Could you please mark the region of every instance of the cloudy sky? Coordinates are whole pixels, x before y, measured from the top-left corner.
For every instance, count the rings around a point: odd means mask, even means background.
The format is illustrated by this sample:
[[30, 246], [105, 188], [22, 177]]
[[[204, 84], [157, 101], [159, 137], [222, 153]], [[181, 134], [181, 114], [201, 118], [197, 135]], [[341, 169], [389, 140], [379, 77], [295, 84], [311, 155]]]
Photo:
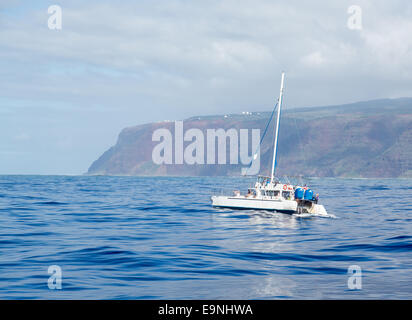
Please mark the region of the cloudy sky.
[[[412, 96], [412, 1], [357, 0], [352, 1], [197, 0], [122, 1], [78, 0], [57, 2], [38, 0], [34, 1], [0, 0], [0, 174], [82, 174], [101, 153], [116, 142], [117, 136], [122, 128], [147, 122], [178, 119], [199, 115], [270, 110], [277, 95], [281, 70], [287, 72], [285, 108], [338, 104], [364, 100]], [[62, 30], [48, 29], [48, 7], [55, 4], [62, 8]], [[362, 8], [362, 30], [348, 29], [348, 8], [355, 4]]]

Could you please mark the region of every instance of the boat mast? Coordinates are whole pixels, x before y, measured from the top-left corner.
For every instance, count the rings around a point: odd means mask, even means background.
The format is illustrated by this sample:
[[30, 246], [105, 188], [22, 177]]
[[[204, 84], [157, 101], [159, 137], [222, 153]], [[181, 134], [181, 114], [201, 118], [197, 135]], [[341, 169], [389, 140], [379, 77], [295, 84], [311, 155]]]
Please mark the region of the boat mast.
[[276, 157], [277, 153], [278, 137], [279, 129], [280, 111], [281, 109], [283, 92], [284, 82], [285, 73], [283, 72], [282, 71], [281, 80], [280, 93], [279, 97], [278, 106], [277, 119], [275, 133], [274, 150], [273, 159], [272, 170], [271, 179], [271, 183], [273, 183], [275, 178]]

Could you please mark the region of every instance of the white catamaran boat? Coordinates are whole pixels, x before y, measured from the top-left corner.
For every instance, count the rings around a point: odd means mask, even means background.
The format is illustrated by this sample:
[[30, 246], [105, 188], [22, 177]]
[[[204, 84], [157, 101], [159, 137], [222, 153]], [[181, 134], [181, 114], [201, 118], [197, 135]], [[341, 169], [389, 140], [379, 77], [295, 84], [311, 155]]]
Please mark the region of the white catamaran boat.
[[249, 188], [247, 194], [242, 194], [237, 190], [233, 191], [233, 195], [229, 196], [225, 195], [213, 195], [211, 198], [213, 207], [220, 207], [238, 209], [244, 209], [267, 210], [285, 213], [304, 213], [318, 215], [328, 215], [323, 205], [318, 204], [318, 193], [315, 197], [312, 190], [306, 186], [292, 185], [288, 183], [282, 183], [275, 178], [276, 160], [279, 129], [280, 113], [282, 102], [285, 73], [282, 72], [280, 92], [277, 111], [277, 118], [275, 130], [274, 148], [273, 159], [272, 172], [270, 177], [258, 176], [257, 181], [253, 187]]

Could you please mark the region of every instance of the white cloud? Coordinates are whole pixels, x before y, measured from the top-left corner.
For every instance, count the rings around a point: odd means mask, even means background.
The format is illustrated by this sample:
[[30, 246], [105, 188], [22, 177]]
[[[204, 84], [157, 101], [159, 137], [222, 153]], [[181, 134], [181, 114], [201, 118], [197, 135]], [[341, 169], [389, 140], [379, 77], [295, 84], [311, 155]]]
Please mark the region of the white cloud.
[[[51, 124], [67, 132], [61, 136], [73, 137], [70, 143], [72, 150], [86, 150], [88, 159], [92, 159], [116, 138], [119, 129], [124, 126], [162, 119], [177, 119], [203, 114], [269, 110], [276, 98], [280, 71], [285, 70], [287, 74], [285, 107], [340, 103], [391, 96], [412, 96], [412, 36], [412, 3], [406, 0], [384, 1], [359, 0], [363, 15], [363, 30], [357, 31], [347, 29], [347, 8], [351, 3], [345, 1], [277, 2], [271, 0], [153, 1], [84, 1], [76, 0], [61, 3], [63, 11], [63, 28], [60, 32], [47, 29], [47, 9], [49, 2], [40, 0], [35, 2], [16, 5], [14, 1], [2, 2], [0, 9], [0, 95], [7, 103], [0, 102], [0, 131], [21, 122], [28, 127], [27, 132], [32, 133], [34, 127], [46, 137]], [[17, 107], [20, 100], [28, 101], [23, 108]], [[35, 122], [41, 122], [45, 127], [37, 127]], [[50, 147], [50, 153], [60, 151]], [[92, 143], [95, 149], [85, 148]], [[89, 164], [84, 162], [83, 171]], [[81, 139], [79, 132], [87, 138]]]
[[304, 65], [310, 67], [314, 67], [322, 65], [324, 63], [324, 59], [321, 52], [317, 51], [312, 53], [311, 53], [303, 57], [302, 60], [301, 60]]
[[369, 65], [385, 72], [387, 76], [392, 76], [396, 74], [402, 78], [411, 79], [412, 63], [412, 17], [409, 19], [397, 19], [393, 16], [392, 19], [387, 19], [383, 21], [373, 29], [364, 31], [361, 35], [365, 42], [365, 47], [370, 53]]

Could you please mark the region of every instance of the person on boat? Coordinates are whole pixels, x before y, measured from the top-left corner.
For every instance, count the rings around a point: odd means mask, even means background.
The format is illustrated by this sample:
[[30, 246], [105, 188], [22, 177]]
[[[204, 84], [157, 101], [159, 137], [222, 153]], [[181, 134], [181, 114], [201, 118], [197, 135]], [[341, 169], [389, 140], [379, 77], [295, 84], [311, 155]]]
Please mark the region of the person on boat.
[[317, 205], [319, 198], [319, 193], [317, 193], [315, 197], [315, 202]]

